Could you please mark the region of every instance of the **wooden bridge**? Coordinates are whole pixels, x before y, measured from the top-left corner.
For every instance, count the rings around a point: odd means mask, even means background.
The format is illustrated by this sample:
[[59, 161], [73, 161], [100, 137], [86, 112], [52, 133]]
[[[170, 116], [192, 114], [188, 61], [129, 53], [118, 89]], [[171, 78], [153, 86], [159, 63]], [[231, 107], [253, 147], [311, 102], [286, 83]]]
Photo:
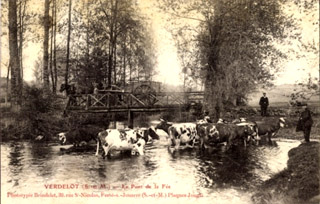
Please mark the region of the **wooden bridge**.
[[86, 113], [108, 113], [115, 114], [120, 112], [124, 113], [128, 112], [128, 126], [133, 129], [133, 121], [135, 112], [158, 112], [176, 110], [183, 111], [187, 108], [197, 104], [202, 104], [204, 96], [204, 92], [157, 92], [156, 94], [148, 92], [144, 93], [143, 92], [137, 93], [127, 92], [115, 90], [109, 90], [94, 94], [73, 94], [68, 96], [68, 100], [66, 108], [65, 113], [71, 112]]
[[136, 94], [129, 92], [120, 91], [114, 90], [110, 90], [94, 94], [73, 94], [68, 96], [68, 100], [66, 108], [66, 111], [87, 112], [91, 113], [98, 112], [102, 113], [115, 112], [124, 112], [128, 111], [139, 112], [162, 111], [166, 111], [172, 109], [184, 108], [194, 104], [198, 104], [203, 102], [203, 92], [159, 92], [155, 94], [153, 93], [140, 93]]

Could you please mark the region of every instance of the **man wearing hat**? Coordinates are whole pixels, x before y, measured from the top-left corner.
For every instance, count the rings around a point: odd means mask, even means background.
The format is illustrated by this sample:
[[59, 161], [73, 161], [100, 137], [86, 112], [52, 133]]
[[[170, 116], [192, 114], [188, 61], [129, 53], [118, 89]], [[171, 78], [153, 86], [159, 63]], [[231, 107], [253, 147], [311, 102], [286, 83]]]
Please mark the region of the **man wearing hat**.
[[267, 116], [267, 108], [269, 104], [268, 97], [266, 97], [266, 93], [263, 93], [263, 95], [260, 99], [259, 104], [261, 108], [261, 116]]
[[312, 115], [311, 117], [311, 112], [308, 107], [307, 105], [304, 106], [304, 110], [300, 115], [298, 124], [300, 127], [298, 128], [297, 126], [297, 130], [300, 129], [302, 130], [304, 134], [305, 142], [310, 142], [310, 136], [311, 128], [313, 124]]

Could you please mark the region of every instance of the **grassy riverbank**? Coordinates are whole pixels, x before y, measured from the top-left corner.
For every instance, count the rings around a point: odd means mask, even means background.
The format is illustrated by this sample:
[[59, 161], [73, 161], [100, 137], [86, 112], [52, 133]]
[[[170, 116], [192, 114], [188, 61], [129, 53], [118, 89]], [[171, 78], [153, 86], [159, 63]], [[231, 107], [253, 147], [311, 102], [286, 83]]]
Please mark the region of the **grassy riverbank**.
[[253, 202], [257, 204], [269, 204], [278, 203], [289, 204], [294, 203], [298, 204], [313, 203], [320, 203], [319, 196], [319, 152], [320, 144], [317, 142], [311, 142], [309, 143], [303, 143], [297, 147], [290, 150], [288, 154], [289, 155], [289, 159], [287, 163], [287, 168], [274, 176], [270, 179], [266, 181], [259, 187], [258, 192], [253, 195], [252, 198]]

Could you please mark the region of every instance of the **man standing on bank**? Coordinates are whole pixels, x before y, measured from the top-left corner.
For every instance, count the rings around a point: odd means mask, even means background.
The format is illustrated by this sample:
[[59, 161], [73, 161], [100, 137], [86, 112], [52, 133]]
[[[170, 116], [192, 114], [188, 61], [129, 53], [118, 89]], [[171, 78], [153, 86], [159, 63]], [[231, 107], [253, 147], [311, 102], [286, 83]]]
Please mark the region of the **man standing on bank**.
[[306, 104], [304, 107], [305, 108], [304, 110], [300, 115], [298, 123], [297, 131], [302, 130], [304, 134], [305, 142], [310, 142], [310, 136], [311, 128], [313, 124], [312, 115], [311, 117], [311, 112]]
[[261, 116], [267, 116], [267, 109], [269, 104], [268, 97], [266, 97], [266, 93], [263, 93], [263, 95], [260, 99], [259, 104], [261, 108]]

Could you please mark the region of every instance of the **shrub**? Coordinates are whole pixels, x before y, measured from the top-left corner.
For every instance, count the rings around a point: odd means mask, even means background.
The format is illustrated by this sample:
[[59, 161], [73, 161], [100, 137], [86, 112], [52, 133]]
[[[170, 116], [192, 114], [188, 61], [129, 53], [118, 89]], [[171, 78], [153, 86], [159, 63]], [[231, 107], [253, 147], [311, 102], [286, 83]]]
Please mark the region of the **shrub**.
[[51, 139], [57, 132], [61, 127], [65, 126], [65, 120], [62, 116], [62, 112], [63, 108], [61, 103], [59, 103], [56, 96], [50, 93], [46, 93], [43, 89], [35, 86], [27, 86], [27, 84], [24, 88], [22, 98], [22, 104], [20, 110], [16, 112], [15, 111], [11, 111], [10, 117], [14, 122], [3, 130], [4, 137], [11, 139], [33, 139], [40, 134], [45, 136], [46, 140]]

